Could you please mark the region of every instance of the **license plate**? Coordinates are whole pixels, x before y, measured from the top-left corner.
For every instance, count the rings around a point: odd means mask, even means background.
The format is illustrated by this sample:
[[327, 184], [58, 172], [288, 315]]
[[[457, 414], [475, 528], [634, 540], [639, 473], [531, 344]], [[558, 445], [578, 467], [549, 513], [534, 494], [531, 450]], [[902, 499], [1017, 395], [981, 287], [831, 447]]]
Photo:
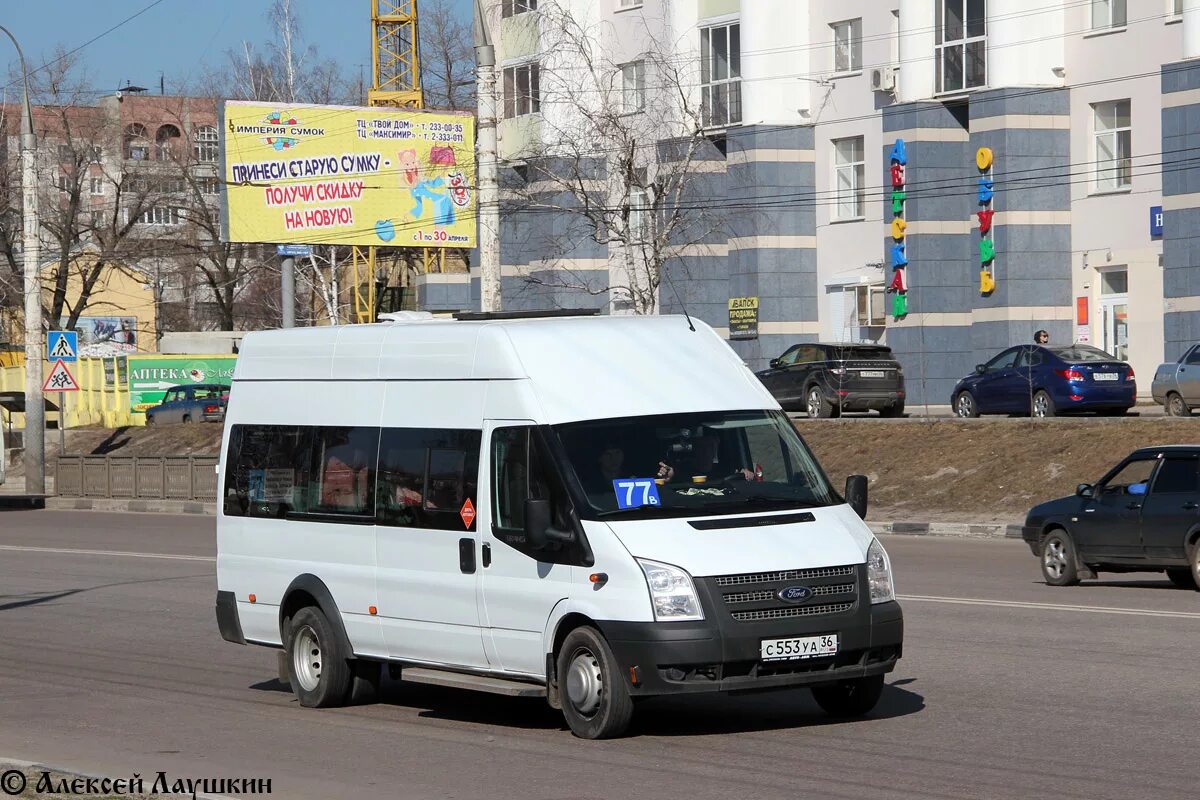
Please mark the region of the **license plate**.
[[1120, 376], [1116, 373], [1093, 373], [1093, 380], [1098, 382], [1105, 381], [1117, 381]]
[[860, 372], [860, 376], [863, 378], [882, 378], [886, 377], [886, 372], [875, 370], [865, 370]]
[[835, 655], [838, 650], [838, 636], [834, 634], [807, 637], [797, 637], [762, 640], [760, 647], [760, 656], [762, 661], [798, 660], [822, 656]]

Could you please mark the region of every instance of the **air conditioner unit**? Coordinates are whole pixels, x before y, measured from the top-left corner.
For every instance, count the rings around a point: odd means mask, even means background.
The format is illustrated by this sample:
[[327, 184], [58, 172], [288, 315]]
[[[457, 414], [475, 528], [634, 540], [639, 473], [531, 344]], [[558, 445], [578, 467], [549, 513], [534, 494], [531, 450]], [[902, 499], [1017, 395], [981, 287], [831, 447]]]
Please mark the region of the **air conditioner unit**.
[[872, 91], [889, 92], [895, 91], [896, 86], [896, 69], [893, 65], [871, 69], [871, 87]]

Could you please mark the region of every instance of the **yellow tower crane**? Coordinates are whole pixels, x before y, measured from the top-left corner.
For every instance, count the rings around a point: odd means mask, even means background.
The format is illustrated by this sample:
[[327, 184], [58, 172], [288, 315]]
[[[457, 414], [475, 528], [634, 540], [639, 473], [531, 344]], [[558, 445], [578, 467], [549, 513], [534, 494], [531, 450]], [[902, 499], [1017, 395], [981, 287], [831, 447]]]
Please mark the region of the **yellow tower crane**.
[[[368, 105], [420, 109], [424, 106], [419, 69], [418, 16], [417, 0], [371, 0], [372, 38], [372, 86], [368, 94]], [[352, 253], [354, 320], [358, 323], [374, 322], [376, 305], [376, 247], [354, 247]], [[444, 258], [444, 250], [435, 255], [425, 248], [423, 255], [424, 269], [428, 273], [432, 258]]]

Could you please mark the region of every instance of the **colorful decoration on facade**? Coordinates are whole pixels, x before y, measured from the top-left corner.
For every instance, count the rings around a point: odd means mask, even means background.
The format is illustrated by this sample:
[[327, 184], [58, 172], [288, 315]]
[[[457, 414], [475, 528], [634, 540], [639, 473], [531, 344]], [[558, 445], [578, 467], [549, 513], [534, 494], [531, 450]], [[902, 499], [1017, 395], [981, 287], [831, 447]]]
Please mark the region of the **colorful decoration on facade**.
[[887, 290], [892, 296], [892, 311], [893, 319], [898, 321], [907, 315], [907, 295], [908, 287], [906, 273], [908, 261], [906, 253], [906, 236], [907, 222], [904, 215], [904, 206], [907, 198], [906, 189], [906, 170], [907, 160], [905, 144], [902, 139], [897, 139], [889, 155], [889, 172], [892, 186], [891, 201], [891, 209], [893, 217], [890, 227], [894, 243], [891, 248], [891, 263], [893, 270], [893, 278]]
[[990, 148], [982, 147], [977, 150], [975, 159], [976, 165], [981, 174], [978, 179], [977, 203], [980, 208], [976, 211], [979, 224], [980, 292], [983, 296], [995, 291], [995, 245], [992, 227], [994, 212], [994, 184], [992, 171], [994, 158]]

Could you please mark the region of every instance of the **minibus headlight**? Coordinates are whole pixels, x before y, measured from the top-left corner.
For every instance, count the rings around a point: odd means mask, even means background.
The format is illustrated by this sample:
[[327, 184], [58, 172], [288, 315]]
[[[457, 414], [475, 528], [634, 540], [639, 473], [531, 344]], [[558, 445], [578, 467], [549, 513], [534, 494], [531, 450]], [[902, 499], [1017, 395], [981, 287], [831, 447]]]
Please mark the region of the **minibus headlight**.
[[895, 600], [895, 593], [890, 568], [890, 561], [885, 550], [878, 540], [874, 539], [868, 550], [866, 558], [871, 603], [881, 603]]
[[656, 621], [696, 621], [705, 619], [690, 575], [685, 570], [668, 564], [647, 560], [637, 559], [638, 563], [645, 575], [650, 593]]

